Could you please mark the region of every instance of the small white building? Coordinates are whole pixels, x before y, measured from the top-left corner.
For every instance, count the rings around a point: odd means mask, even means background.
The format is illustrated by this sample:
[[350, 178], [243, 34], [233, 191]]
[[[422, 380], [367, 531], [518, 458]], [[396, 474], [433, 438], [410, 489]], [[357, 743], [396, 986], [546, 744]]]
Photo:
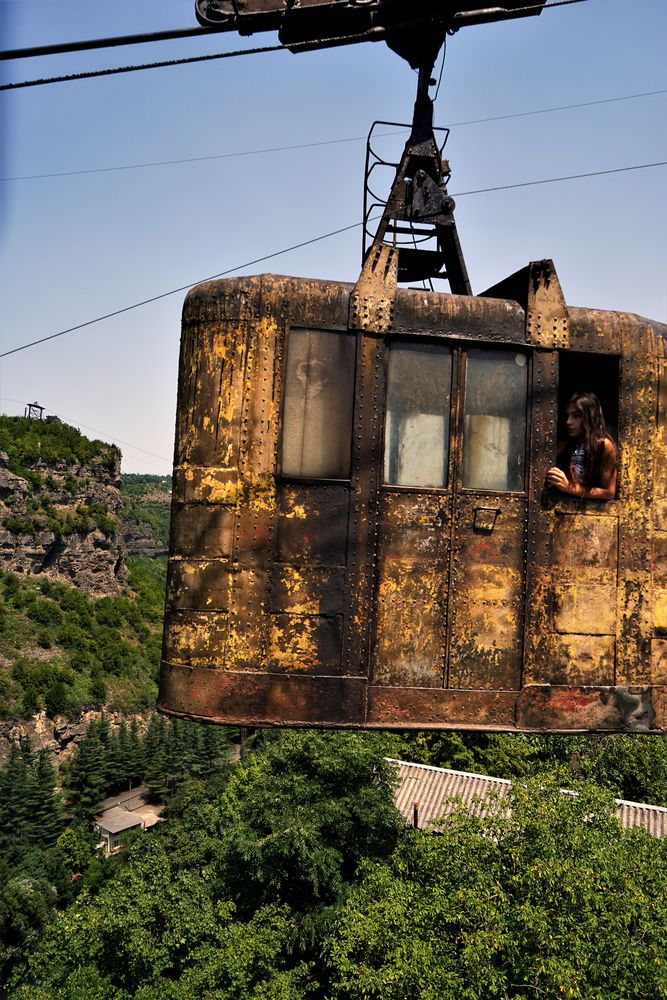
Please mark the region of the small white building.
[[164, 806], [149, 802], [149, 791], [144, 785], [137, 788], [108, 798], [101, 803], [101, 809], [95, 817], [95, 828], [100, 838], [97, 847], [104, 850], [105, 856], [114, 853], [120, 849], [124, 835], [134, 829], [148, 830], [158, 822]]

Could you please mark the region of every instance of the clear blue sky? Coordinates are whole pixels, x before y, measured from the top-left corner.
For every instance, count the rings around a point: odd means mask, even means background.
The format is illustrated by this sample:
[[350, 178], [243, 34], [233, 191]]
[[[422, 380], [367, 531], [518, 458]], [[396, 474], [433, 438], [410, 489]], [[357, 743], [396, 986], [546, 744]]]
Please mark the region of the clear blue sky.
[[[364, 141], [354, 141], [173, 165], [38, 179], [3, 180], [0, 229], [1, 351], [361, 220]], [[7, 178], [224, 154], [365, 136], [373, 119], [410, 120], [416, 75], [381, 42], [300, 55], [283, 52], [10, 92], [0, 95], [2, 151], [0, 173]], [[663, 0], [591, 0], [514, 22], [464, 29], [450, 39], [435, 124], [453, 126], [448, 148], [455, 192], [667, 160], [667, 93], [480, 124], [454, 124], [666, 89], [667, 3]], [[553, 257], [569, 304], [637, 312], [665, 322], [667, 315], [667, 167], [650, 169], [457, 198], [457, 222], [474, 289], [478, 292], [533, 259]], [[24, 401], [37, 400], [67, 421], [122, 445], [125, 472], [168, 472], [171, 466], [182, 292], [164, 300], [0, 360], [0, 410], [22, 414]], [[195, 25], [193, 0], [0, 0], [3, 48]], [[231, 35], [0, 64], [4, 82], [275, 42], [270, 34], [244, 41]], [[355, 230], [237, 273], [273, 272], [354, 281], [360, 266], [360, 235]]]

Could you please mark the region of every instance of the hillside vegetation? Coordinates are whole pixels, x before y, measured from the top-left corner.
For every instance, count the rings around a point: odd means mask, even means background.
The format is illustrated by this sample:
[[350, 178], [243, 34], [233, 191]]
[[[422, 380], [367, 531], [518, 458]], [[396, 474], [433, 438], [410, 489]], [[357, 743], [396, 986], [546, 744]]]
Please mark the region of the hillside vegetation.
[[123, 474], [121, 482], [122, 503], [119, 512], [124, 540], [130, 554], [139, 554], [143, 552], [162, 553], [167, 551], [169, 536], [171, 494], [171, 477], [146, 474]]
[[105, 707], [126, 712], [140, 711], [155, 704], [160, 657], [166, 560], [128, 559], [129, 585], [126, 594], [95, 599], [68, 585], [38, 576], [22, 577], [6, 571], [0, 574], [0, 718], [13, 719], [24, 717], [43, 709], [52, 717], [59, 713], [75, 718], [82, 710]]
[[90, 440], [74, 428], [53, 417], [40, 420], [0, 415], [0, 452], [4, 453], [0, 483], [0, 526], [14, 535], [33, 535], [43, 532], [51, 532], [58, 538], [76, 533], [86, 533], [97, 529], [109, 537], [115, 535], [120, 527], [115, 514], [115, 485], [119, 477], [121, 454], [117, 447], [98, 440]]
[[121, 455], [119, 447], [97, 440], [90, 440], [76, 428], [66, 424], [52, 416], [42, 420], [0, 415], [0, 451], [7, 453], [9, 460], [8, 467], [16, 474], [30, 477], [34, 475], [29, 469], [36, 463], [90, 466], [101, 466], [113, 472], [119, 464]]

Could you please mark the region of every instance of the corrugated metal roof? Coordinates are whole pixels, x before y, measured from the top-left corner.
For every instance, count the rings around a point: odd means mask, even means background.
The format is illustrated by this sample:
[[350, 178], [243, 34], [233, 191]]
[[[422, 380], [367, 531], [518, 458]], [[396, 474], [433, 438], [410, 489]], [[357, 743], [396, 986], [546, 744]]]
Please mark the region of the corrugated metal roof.
[[[454, 797], [462, 801], [473, 815], [484, 817], [498, 811], [499, 806], [497, 800], [506, 795], [512, 783], [505, 779], [403, 761], [388, 759], [398, 769], [399, 781], [395, 794], [396, 806], [409, 824], [414, 825], [414, 804], [418, 804], [418, 828], [427, 827], [434, 819], [444, 816], [457, 807], [450, 800]], [[616, 799], [618, 818], [625, 829], [640, 827], [655, 837], [667, 837], [667, 808]]]
[[142, 819], [135, 813], [129, 811], [121, 806], [115, 806], [96, 816], [96, 823], [100, 829], [112, 834], [120, 833], [138, 826], [142, 826]]

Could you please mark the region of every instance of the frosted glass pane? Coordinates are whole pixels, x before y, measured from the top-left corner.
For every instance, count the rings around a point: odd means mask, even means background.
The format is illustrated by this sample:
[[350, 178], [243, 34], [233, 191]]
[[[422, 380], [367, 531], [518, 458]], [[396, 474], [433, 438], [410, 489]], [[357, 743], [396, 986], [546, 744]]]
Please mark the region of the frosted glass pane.
[[384, 478], [386, 484], [436, 488], [443, 488], [447, 481], [450, 396], [451, 386], [451, 349], [435, 345], [401, 344], [390, 348], [387, 394], [387, 409], [385, 427]]
[[290, 332], [288, 351], [282, 442], [282, 471], [284, 475], [308, 478], [349, 479], [352, 431], [355, 351], [355, 335], [328, 331], [296, 329]]
[[502, 491], [522, 491], [524, 487], [527, 373], [527, 356], [521, 353], [496, 351], [470, 350], [467, 357], [463, 450], [463, 484], [466, 488]]

